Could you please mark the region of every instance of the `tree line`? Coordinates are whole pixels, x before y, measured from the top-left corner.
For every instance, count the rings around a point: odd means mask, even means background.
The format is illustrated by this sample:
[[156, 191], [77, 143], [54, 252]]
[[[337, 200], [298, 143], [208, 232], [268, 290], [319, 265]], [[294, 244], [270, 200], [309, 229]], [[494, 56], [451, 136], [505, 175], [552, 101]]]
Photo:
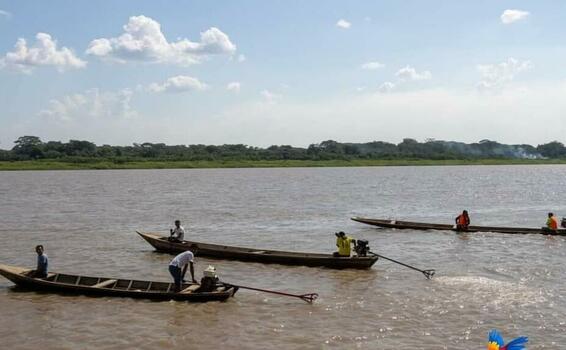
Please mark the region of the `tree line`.
[[489, 140], [482, 140], [476, 143], [467, 143], [429, 139], [423, 142], [408, 138], [397, 144], [379, 141], [364, 143], [345, 143], [329, 140], [303, 148], [286, 145], [275, 145], [265, 148], [249, 146], [242, 144], [208, 145], [167, 145], [163, 143], [135, 143], [131, 146], [97, 145], [89, 141], [81, 140], [71, 140], [67, 142], [53, 141], [43, 142], [38, 136], [22, 136], [17, 139], [13, 148], [9, 150], [0, 150], [0, 161], [14, 161], [48, 159], [75, 162], [82, 162], [108, 160], [119, 162], [136, 160], [199, 161], [234, 160], [337, 160], [360, 159], [422, 159], [445, 160], [453, 159], [528, 158], [532, 159], [543, 158], [566, 158], [566, 147], [561, 142], [555, 141], [537, 146], [525, 145], [508, 145]]

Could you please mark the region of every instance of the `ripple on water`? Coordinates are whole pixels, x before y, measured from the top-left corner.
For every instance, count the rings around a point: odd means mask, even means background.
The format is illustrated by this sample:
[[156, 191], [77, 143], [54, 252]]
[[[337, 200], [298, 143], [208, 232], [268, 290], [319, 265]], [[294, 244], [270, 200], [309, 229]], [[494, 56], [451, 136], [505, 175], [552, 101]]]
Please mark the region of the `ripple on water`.
[[474, 223], [519, 226], [540, 226], [548, 210], [566, 214], [566, 198], [559, 189], [566, 188], [566, 166], [492, 167], [391, 167], [303, 169], [237, 169], [114, 171], [0, 172], [0, 262], [33, 267], [35, 243], [45, 244], [52, 270], [98, 276], [170, 280], [167, 266], [172, 256], [156, 253], [135, 234], [135, 230], [166, 232], [173, 220], [180, 217], [190, 236], [203, 241], [287, 250], [330, 252], [335, 249], [333, 232], [343, 230], [356, 237], [368, 239], [374, 251], [417, 267], [437, 269], [436, 277], [429, 281], [419, 273], [381, 259], [370, 271], [335, 270], [246, 263], [196, 258], [197, 275], [209, 264], [216, 266], [223, 281], [294, 293], [318, 292], [321, 298], [312, 306], [298, 299], [241, 290], [229, 302], [196, 304], [44, 294], [14, 290], [8, 281], [0, 278], [0, 335], [3, 347], [14, 349], [40, 348], [45, 349], [196, 349], [218, 347], [240, 349], [484, 349], [487, 332], [492, 328], [501, 330], [506, 339], [525, 334], [531, 338], [529, 349], [560, 349], [566, 342], [566, 264], [565, 238], [534, 235], [464, 234], [377, 229], [348, 220], [353, 215], [450, 223], [461, 208], [469, 209]]
[[444, 276], [436, 279], [436, 282], [444, 286], [449, 287], [452, 292], [451, 297], [453, 301], [458, 302], [466, 303], [471, 301], [475, 303], [482, 304], [486, 307], [493, 307], [497, 308], [506, 307], [519, 307], [534, 304], [543, 303], [547, 301], [541, 289], [528, 286], [518, 281], [509, 282], [481, 276], [466, 276], [448, 277]]

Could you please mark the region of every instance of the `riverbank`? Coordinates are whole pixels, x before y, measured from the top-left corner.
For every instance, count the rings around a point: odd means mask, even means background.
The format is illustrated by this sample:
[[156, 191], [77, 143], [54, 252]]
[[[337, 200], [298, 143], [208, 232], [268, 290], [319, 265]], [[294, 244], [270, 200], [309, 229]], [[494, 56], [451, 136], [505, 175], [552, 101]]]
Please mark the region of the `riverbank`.
[[451, 165], [507, 165], [530, 164], [534, 165], [551, 164], [566, 164], [566, 159], [479, 159], [445, 160], [411, 159], [379, 160], [354, 159], [354, 160], [265, 160], [253, 161], [249, 160], [203, 161], [159, 161], [155, 160], [115, 161], [104, 160], [100, 161], [92, 160], [76, 162], [49, 160], [17, 161], [0, 161], [0, 171], [23, 170], [79, 170], [130, 169], [177, 169], [200, 168], [262, 168], [285, 167], [335, 167], [370, 166], [428, 166]]

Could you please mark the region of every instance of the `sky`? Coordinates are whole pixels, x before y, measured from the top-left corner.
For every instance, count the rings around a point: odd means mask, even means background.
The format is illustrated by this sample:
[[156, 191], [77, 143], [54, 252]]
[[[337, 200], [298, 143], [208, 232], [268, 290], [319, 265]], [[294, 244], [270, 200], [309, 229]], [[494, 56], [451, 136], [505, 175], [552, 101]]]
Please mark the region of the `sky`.
[[243, 144], [262, 147], [273, 145], [305, 146], [331, 139], [341, 142], [400, 141], [404, 138], [448, 140], [471, 142], [487, 139], [510, 144], [541, 144], [556, 140], [566, 143], [566, 1], [420, 1], [416, 0], [366, 1], [274, 1], [250, 0], [230, 1], [85, 0], [13, 1], [0, 0], [0, 149], [10, 149], [18, 136], [37, 135], [44, 141], [88, 140], [97, 144], [126, 145], [145, 142], [173, 144]]

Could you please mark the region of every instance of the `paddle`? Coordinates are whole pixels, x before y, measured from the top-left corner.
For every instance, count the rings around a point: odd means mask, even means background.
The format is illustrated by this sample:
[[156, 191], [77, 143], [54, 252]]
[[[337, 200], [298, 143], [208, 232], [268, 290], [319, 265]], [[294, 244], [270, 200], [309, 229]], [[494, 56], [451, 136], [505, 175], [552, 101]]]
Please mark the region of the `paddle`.
[[412, 266], [403, 263], [387, 257], [371, 252], [368, 253], [387, 260], [388, 260], [401, 265], [423, 273], [427, 279], [432, 279], [435, 273], [435, 270], [433, 269], [422, 270]]
[[257, 291], [274, 294], [285, 296], [294, 297], [299, 298], [309, 303], [311, 303], [318, 298], [318, 294], [316, 293], [309, 293], [300, 295], [296, 294], [292, 294], [283, 292], [268, 290], [251, 287], [232, 284], [222, 282], [228, 287], [229, 286], [230, 286], [251, 290]]

